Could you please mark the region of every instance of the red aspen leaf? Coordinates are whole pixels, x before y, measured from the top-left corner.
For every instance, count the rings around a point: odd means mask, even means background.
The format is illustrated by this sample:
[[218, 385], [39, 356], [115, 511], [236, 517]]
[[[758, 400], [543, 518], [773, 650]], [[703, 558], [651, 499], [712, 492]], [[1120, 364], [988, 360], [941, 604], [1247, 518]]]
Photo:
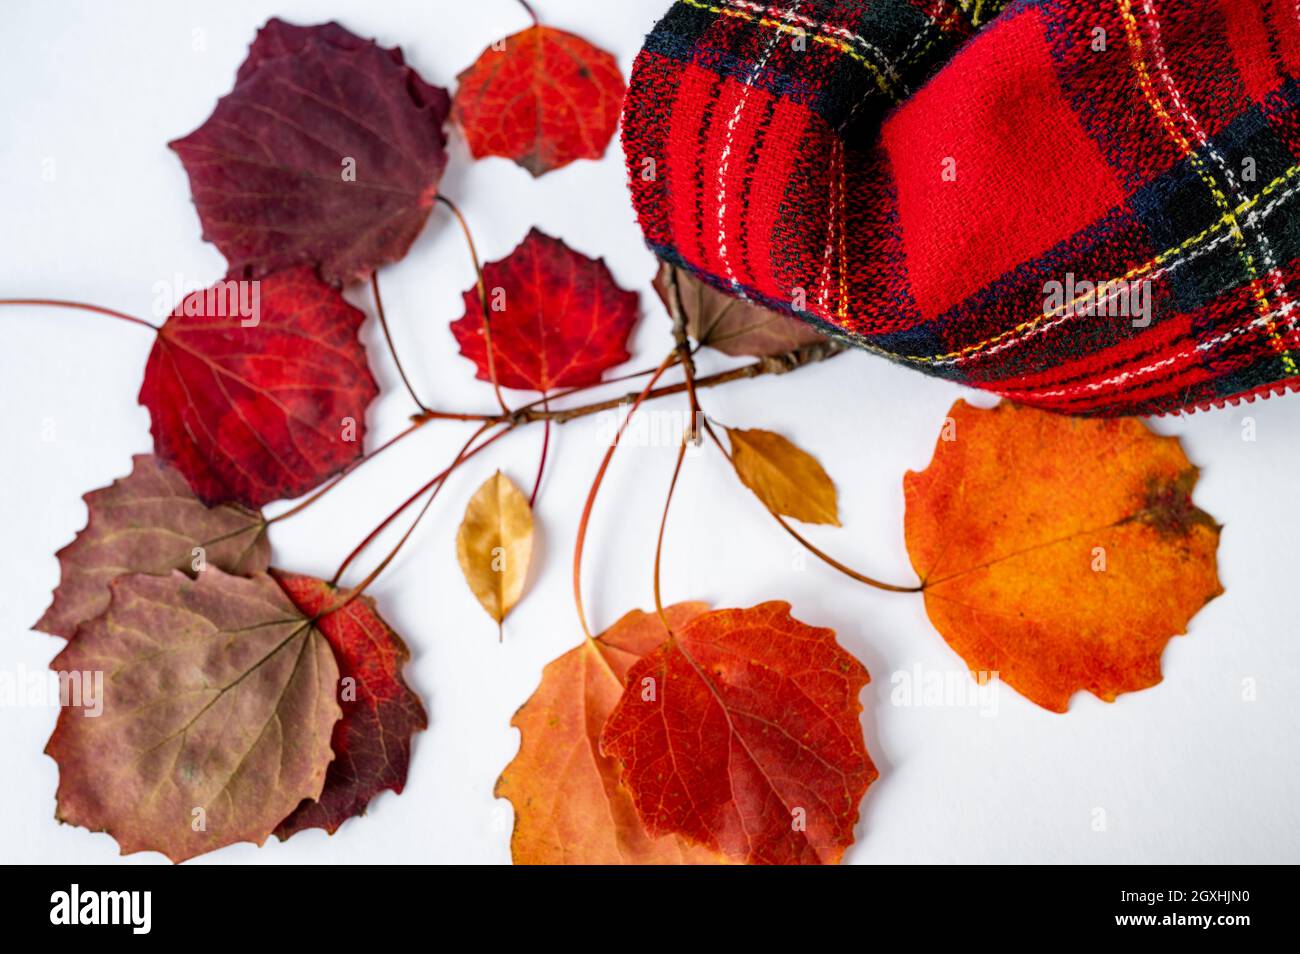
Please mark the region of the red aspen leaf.
[[83, 625], [50, 666], [58, 672], [102, 676], [102, 688], [82, 697], [82, 706], [63, 706], [46, 751], [59, 765], [58, 820], [112, 835], [124, 854], [153, 849], [178, 862], [241, 840], [261, 844], [302, 800], [319, 796], [333, 755], [329, 741], [338, 718], [338, 668], [329, 643], [267, 574], [236, 578], [210, 566], [194, 580], [175, 570], [169, 577], [138, 574], [116, 578], [111, 585], [111, 602], [104, 614]]
[[399, 49], [384, 49], [332, 23], [304, 28], [273, 19], [260, 30], [231, 92], [220, 100], [210, 118], [192, 133], [171, 143], [186, 169], [205, 238], [219, 247], [236, 277], [255, 277], [299, 265], [313, 265], [329, 283], [344, 284], [368, 278], [377, 266], [403, 257], [427, 220], [446, 161], [444, 124], [450, 105], [447, 91], [424, 82], [404, 61]]
[[[679, 267], [675, 273], [688, 334], [701, 344], [732, 356], [766, 357], [784, 354], [804, 346], [828, 339], [809, 324], [724, 293], [701, 281]], [[671, 314], [670, 292], [667, 275], [674, 267], [664, 262], [651, 284]]]
[[623, 781], [650, 836], [674, 833], [739, 861], [764, 864], [834, 864], [852, 842], [859, 802], [878, 774], [867, 753], [859, 720], [859, 692], [870, 679], [865, 667], [837, 644], [833, 630], [807, 626], [790, 615], [788, 603], [772, 601], [747, 609], [716, 610], [697, 617], [629, 669], [624, 694], [603, 729], [600, 750], [623, 761]]
[[764, 430], [727, 428], [732, 450], [732, 460], [739, 479], [768, 507], [777, 513], [809, 523], [839, 526], [836, 490], [834, 484], [816, 459], [780, 435]]
[[372, 600], [363, 594], [333, 612], [324, 612], [344, 597], [336, 587], [316, 578], [273, 570], [272, 574], [302, 614], [315, 620], [315, 626], [333, 648], [340, 675], [339, 701], [343, 716], [333, 729], [332, 746], [335, 757], [328, 770], [320, 796], [304, 802], [275, 829], [281, 840], [305, 828], [319, 827], [333, 834], [346, 819], [363, 814], [370, 800], [386, 788], [400, 795], [407, 779], [412, 735], [427, 728], [428, 720], [422, 704], [401, 675], [410, 653], [402, 639], [381, 619]]
[[[504, 387], [540, 391], [598, 383], [604, 370], [628, 360], [627, 339], [637, 318], [639, 295], [616, 285], [603, 259], [590, 259], [535, 228], [505, 259], [485, 264], [483, 271], [490, 313], [493, 356], [498, 382]], [[483, 312], [477, 289], [464, 292], [465, 315], [450, 325], [463, 355], [476, 363], [478, 379], [491, 380], [483, 322]]]
[[[364, 316], [305, 267], [274, 274], [257, 282], [223, 283], [187, 296], [163, 324], [149, 357], [139, 400], [150, 411], [156, 453], [182, 473], [198, 496], [209, 504], [232, 500], [253, 508], [275, 499], [296, 497], [316, 487], [361, 454], [365, 409], [378, 392], [357, 333]], [[228, 304], [239, 293], [257, 302], [255, 319], [243, 318]], [[236, 284], [253, 292], [225, 292]]]
[[109, 583], [118, 576], [134, 573], [165, 574], [177, 569], [192, 575], [209, 565], [236, 575], [252, 575], [266, 570], [271, 555], [263, 515], [232, 503], [210, 508], [197, 499], [181, 474], [152, 455], [135, 455], [132, 473], [83, 496], [88, 510], [87, 526], [57, 554], [62, 575], [49, 607], [34, 628], [70, 639], [79, 624], [100, 615], [109, 605]]
[[536, 177], [581, 158], [597, 159], [604, 155], [618, 122], [626, 86], [614, 56], [573, 34], [536, 24], [484, 50], [475, 63], [459, 75], [453, 111], [474, 157], [499, 156], [511, 159]]
[[1191, 501], [1197, 474], [1176, 438], [1158, 436], [1139, 420], [1071, 418], [1005, 403], [982, 411], [959, 400], [952, 407], [929, 467], [904, 475], [906, 544], [921, 581], [929, 619], [973, 672], [993, 674], [1043, 708], [1064, 713], [1074, 692], [1086, 690], [1109, 702], [1120, 693], [1151, 687], [1161, 680], [1160, 658], [1170, 637], [1186, 632], [1187, 623], [1208, 600], [1221, 593], [1216, 558], [1220, 527]]
[[[510, 722], [521, 732], [520, 750], [496, 783], [495, 795], [511, 800], [516, 815], [510, 850], [515, 864], [725, 864], [727, 859], [675, 836], [649, 837], [642, 828], [630, 795], [620, 784], [618, 763], [598, 749], [601, 728], [621, 697], [628, 668], [662, 642], [668, 634], [657, 614], [630, 611], [597, 638], [571, 650], [545, 666], [540, 686]], [[681, 603], [664, 610], [673, 628], [680, 628], [709, 609], [705, 603]]]

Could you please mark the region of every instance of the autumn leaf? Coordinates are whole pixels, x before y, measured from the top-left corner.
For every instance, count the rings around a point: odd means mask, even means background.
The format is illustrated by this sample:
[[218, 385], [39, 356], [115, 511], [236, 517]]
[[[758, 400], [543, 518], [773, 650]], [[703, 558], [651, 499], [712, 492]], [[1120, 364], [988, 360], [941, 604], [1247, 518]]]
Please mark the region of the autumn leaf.
[[[516, 814], [511, 844], [512, 860], [517, 864], [725, 864], [725, 858], [673, 835], [651, 838], [643, 830], [631, 798], [620, 782], [618, 762], [598, 751], [601, 729], [623, 692], [624, 679], [630, 666], [665, 640], [667, 633], [657, 614], [631, 611], [594, 640], [588, 640], [546, 665], [539, 688], [516, 713], [511, 724], [521, 732], [520, 750], [497, 781], [495, 795], [511, 800]], [[709, 609], [704, 603], [682, 603], [665, 609], [672, 627], [679, 628]]]
[[625, 692], [602, 731], [601, 751], [623, 761], [623, 778], [648, 835], [680, 834], [700, 845], [748, 863], [834, 864], [852, 842], [860, 799], [878, 774], [868, 755], [859, 722], [859, 692], [869, 679], [866, 669], [836, 643], [833, 630], [813, 628], [791, 617], [788, 603], [772, 601], [747, 609], [720, 609], [696, 617], [628, 670]]
[[151, 455], [135, 455], [132, 473], [84, 496], [88, 512], [86, 527], [57, 554], [62, 576], [51, 604], [34, 628], [70, 639], [79, 624], [100, 615], [109, 605], [109, 583], [116, 577], [132, 573], [166, 574], [173, 569], [193, 574], [209, 565], [237, 575], [252, 575], [266, 570], [270, 554], [263, 515], [232, 503], [210, 508], [197, 499], [180, 473]]
[[535, 25], [485, 49], [473, 65], [459, 75], [453, 111], [474, 157], [499, 156], [511, 159], [536, 177], [578, 159], [602, 157], [616, 129], [626, 86], [614, 57], [574, 34], [544, 26]]
[[[161, 327], [148, 360], [139, 400], [150, 411], [156, 453], [183, 474], [193, 490], [208, 504], [233, 501], [255, 508], [275, 499], [296, 497], [314, 488], [362, 453], [365, 409], [378, 392], [357, 333], [364, 316], [305, 267], [271, 275], [255, 284], [255, 292], [234, 289], [223, 283], [187, 296]], [[257, 302], [253, 317], [243, 317], [230, 301], [242, 295], [245, 303]]]
[[[603, 259], [590, 259], [534, 228], [506, 258], [483, 266], [491, 323], [490, 330], [496, 375], [501, 386], [540, 391], [598, 383], [604, 370], [628, 359], [627, 340], [638, 314], [638, 294], [617, 287]], [[450, 326], [464, 356], [476, 363], [478, 379], [491, 380], [483, 322], [483, 310], [476, 288], [464, 292], [465, 314]]]
[[509, 478], [498, 471], [480, 486], [468, 503], [456, 540], [458, 562], [470, 589], [488, 614], [500, 625], [522, 595], [530, 559], [533, 540], [533, 517], [528, 500]]
[[[676, 268], [676, 278], [688, 334], [701, 344], [732, 356], [766, 357], [784, 354], [804, 346], [828, 339], [809, 324], [721, 292], [682, 269]], [[670, 297], [669, 274], [675, 267], [663, 262], [651, 284], [671, 314], [674, 305]]]
[[341, 679], [340, 703], [343, 716], [333, 729], [332, 746], [335, 757], [328, 770], [322, 792], [315, 800], [305, 801], [277, 827], [275, 834], [283, 840], [303, 828], [318, 827], [332, 834], [348, 818], [363, 814], [370, 800], [386, 788], [400, 794], [405, 786], [409, 766], [412, 734], [428, 727], [427, 716], [419, 699], [406, 683], [401, 673], [410, 655], [404, 641], [379, 617], [373, 601], [363, 594], [333, 612], [325, 612], [342, 601], [343, 593], [329, 583], [308, 576], [272, 571], [272, 575], [303, 615], [315, 619], [315, 626], [333, 648]]
[[734, 466], [741, 481], [771, 510], [807, 523], [839, 525], [836, 490], [834, 484], [816, 459], [797, 447], [784, 437], [769, 431], [754, 429], [748, 430], [728, 428]]
[[[64, 705], [46, 751], [60, 767], [56, 812], [60, 821], [111, 834], [124, 854], [153, 849], [178, 862], [238, 841], [262, 843], [303, 800], [319, 796], [331, 758], [330, 736], [341, 713], [336, 701], [339, 670], [328, 642], [266, 573], [243, 579], [210, 567], [193, 580], [176, 570], [167, 576], [137, 574], [116, 578], [107, 612], [82, 626], [50, 666], [84, 687], [80, 706]], [[102, 688], [90, 679], [102, 675]]]
[[906, 540], [913, 565], [924, 582], [925, 606], [934, 625], [974, 673], [997, 673], [1002, 681], [1045, 708], [1064, 713], [1074, 692], [1086, 690], [1109, 702], [1121, 693], [1150, 687], [1161, 680], [1160, 658], [1169, 637], [1185, 632], [1188, 621], [1207, 601], [1222, 592], [1215, 563], [1220, 527], [1191, 501], [1197, 475], [1176, 438], [1155, 435], [1139, 419], [1074, 419], [1005, 403], [984, 411], [959, 400], [952, 408], [928, 469], [905, 474]]
[[344, 284], [367, 278], [377, 266], [402, 258], [428, 218], [446, 162], [444, 124], [450, 106], [447, 91], [424, 82], [404, 61], [399, 49], [384, 49], [332, 23], [304, 28], [272, 18], [257, 35], [232, 91], [220, 100], [210, 118], [194, 132], [171, 143], [186, 168], [205, 237], [223, 252], [235, 277], [258, 277], [298, 265], [312, 265], [329, 283]]

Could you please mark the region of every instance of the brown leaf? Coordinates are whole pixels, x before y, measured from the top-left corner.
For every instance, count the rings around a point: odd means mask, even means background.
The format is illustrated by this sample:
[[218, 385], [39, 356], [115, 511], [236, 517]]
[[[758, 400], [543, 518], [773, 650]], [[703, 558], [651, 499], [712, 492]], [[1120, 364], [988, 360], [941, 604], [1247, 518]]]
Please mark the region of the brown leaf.
[[[688, 334], [700, 343], [729, 355], [762, 357], [784, 354], [807, 345], [826, 340], [812, 325], [724, 293], [700, 280], [685, 270], [678, 268], [676, 274]], [[663, 262], [652, 283], [655, 290], [671, 313], [669, 273], [674, 267]]]
[[[495, 795], [513, 802], [516, 820], [510, 846], [515, 864], [700, 864], [727, 863], [725, 858], [673, 836], [651, 838], [643, 830], [628, 792], [620, 784], [618, 762], [599, 753], [599, 738], [602, 726], [622, 695], [626, 671], [643, 655], [654, 650], [667, 635], [658, 614], [632, 611], [593, 641], [588, 640], [546, 665], [539, 688], [516, 713], [511, 724], [521, 730], [520, 750], [497, 781]], [[681, 627], [708, 609], [705, 603], [681, 603], [664, 610], [672, 626]]]
[[913, 565], [924, 582], [924, 599], [930, 620], [973, 672], [992, 673], [1042, 707], [1064, 713], [1074, 692], [1086, 690], [1109, 702], [1121, 693], [1150, 687], [1161, 680], [1160, 659], [1169, 637], [1185, 632], [1188, 621], [1207, 601], [1222, 592], [1215, 563], [1220, 527], [1191, 501], [1197, 475], [1176, 438], [1155, 435], [1140, 420], [1071, 418], [1004, 403], [989, 411], [958, 401], [954, 404], [928, 469], [905, 474], [906, 540]]
[[859, 719], [859, 692], [869, 679], [866, 669], [836, 642], [834, 630], [811, 627], [791, 617], [787, 603], [772, 601], [747, 609], [723, 609], [698, 616], [629, 668], [623, 696], [602, 731], [601, 751], [623, 761], [623, 781], [650, 836], [676, 833], [737, 860], [758, 864], [835, 864], [852, 842], [860, 799], [878, 774], [866, 750]]
[[51, 665], [57, 672], [102, 678], [101, 713], [90, 704], [63, 707], [46, 751], [60, 766], [57, 815], [60, 821], [111, 834], [125, 853], [155, 849], [177, 862], [242, 840], [261, 844], [302, 800], [319, 797], [332, 756], [331, 733], [342, 712], [336, 701], [339, 671], [329, 644], [268, 574], [242, 579], [210, 567], [193, 580], [174, 570], [168, 577], [139, 574], [116, 578], [107, 612], [82, 626]]
[[478, 489], [470, 500], [457, 535], [457, 557], [469, 587], [488, 614], [500, 624], [522, 595], [533, 543], [533, 518], [528, 500], [507, 476], [498, 471]]
[[839, 526], [836, 487], [817, 460], [780, 435], [764, 430], [745, 430], [728, 428], [734, 465], [740, 479], [767, 506], [778, 513], [809, 523]]
[[33, 628], [70, 639], [79, 624], [101, 614], [109, 604], [109, 582], [117, 576], [133, 573], [165, 574], [174, 568], [192, 575], [207, 564], [237, 575], [252, 575], [267, 569], [270, 553], [263, 515], [232, 503], [209, 508], [193, 494], [182, 474], [151, 455], [135, 455], [132, 473], [84, 496], [88, 511], [87, 526], [57, 554], [62, 574], [49, 608]]

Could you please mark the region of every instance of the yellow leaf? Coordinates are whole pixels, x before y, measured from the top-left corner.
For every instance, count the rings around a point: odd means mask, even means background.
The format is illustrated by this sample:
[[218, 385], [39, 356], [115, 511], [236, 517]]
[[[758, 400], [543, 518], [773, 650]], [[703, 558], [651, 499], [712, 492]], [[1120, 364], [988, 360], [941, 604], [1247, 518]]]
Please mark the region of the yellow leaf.
[[500, 624], [522, 595], [533, 543], [533, 520], [529, 502], [508, 477], [498, 471], [484, 482], [469, 501], [457, 537], [457, 557], [469, 587], [489, 615]]
[[809, 523], [839, 526], [836, 490], [834, 484], [816, 459], [780, 435], [764, 430], [728, 429], [734, 466], [740, 479], [764, 504], [777, 513]]

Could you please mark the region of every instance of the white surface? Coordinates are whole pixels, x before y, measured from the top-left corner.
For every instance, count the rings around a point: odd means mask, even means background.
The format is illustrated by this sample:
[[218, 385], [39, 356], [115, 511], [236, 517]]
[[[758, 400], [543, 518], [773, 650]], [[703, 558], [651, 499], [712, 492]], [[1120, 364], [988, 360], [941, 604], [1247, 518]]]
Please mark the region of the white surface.
[[[1219, 556], [1225, 590], [1164, 653], [1164, 683], [1110, 705], [1080, 694], [1065, 717], [1041, 710], [1004, 688], [992, 718], [972, 708], [891, 706], [890, 674], [900, 670], [959, 671], [962, 664], [928, 623], [919, 598], [871, 592], [812, 561], [799, 571], [791, 543], [711, 453], [689, 462], [675, 498], [664, 577], [665, 597], [739, 606], [781, 597], [808, 623], [830, 626], [875, 677], [864, 694], [866, 740], [883, 777], [868, 793], [849, 862], [1251, 862], [1300, 860], [1295, 794], [1300, 783], [1300, 648], [1296, 621], [1300, 396], [1155, 425], [1179, 436], [1204, 473], [1195, 499], [1225, 525]], [[5, 90], [0, 155], [0, 294], [78, 298], [149, 316], [154, 284], [177, 273], [204, 285], [224, 271], [220, 254], [201, 240], [183, 169], [164, 143], [201, 123], [230, 84], [257, 26], [274, 13], [299, 23], [337, 18], [353, 31], [402, 48], [424, 77], [447, 87], [491, 40], [528, 24], [512, 0], [392, 2], [31, 3], [6, 3], [0, 89]], [[331, 839], [318, 830], [261, 848], [234, 845], [199, 862], [508, 862], [509, 804], [492, 799], [492, 784], [519, 744], [509, 717], [536, 687], [542, 665], [579, 641], [567, 570], [579, 508], [601, 454], [595, 420], [558, 428], [539, 506], [540, 544], [529, 592], [508, 621], [504, 646], [458, 575], [453, 538], [467, 496], [498, 465], [525, 486], [533, 477], [541, 429], [508, 437], [455, 476], [416, 537], [371, 592], [415, 654], [406, 676], [428, 706], [432, 728], [417, 737], [406, 794], [385, 794]], [[43, 669], [63, 642], [28, 630], [58, 579], [54, 552], [85, 524], [82, 494], [128, 472], [131, 454], [151, 450], [147, 413], [135, 403], [150, 335], [120, 322], [59, 310], [0, 311], [0, 474], [0, 670]], [[818, 455], [839, 485], [844, 528], [810, 530], [812, 537], [866, 572], [901, 580], [911, 578], [902, 538], [902, 472], [927, 465], [940, 424], [959, 389], [859, 353], [784, 378], [746, 382], [708, 392], [707, 409], [722, 421], [783, 431]], [[485, 259], [502, 258], [534, 224], [586, 253], [605, 256], [618, 282], [643, 293], [632, 368], [655, 364], [669, 346], [668, 324], [648, 284], [654, 267], [632, 219], [617, 142], [602, 162], [580, 162], [537, 180], [504, 159], [471, 162], [457, 133], [443, 189], [464, 206]], [[493, 402], [447, 331], [473, 276], [459, 236], [440, 212], [404, 261], [381, 274], [396, 342], [422, 396], [437, 407], [490, 410]], [[466, 434], [462, 425], [430, 426], [359, 472], [319, 504], [273, 530], [276, 564], [325, 576], [383, 514], [449, 459]], [[648, 607], [654, 535], [673, 460], [670, 449], [630, 448], [615, 459], [588, 539], [588, 615], [602, 628], [628, 608]], [[56, 712], [29, 707], [0, 710], [0, 861], [115, 862], [112, 838], [54, 822], [55, 764], [41, 753]], [[666, 0], [609, 3], [539, 0], [542, 18], [616, 52], [624, 72]], [[371, 444], [400, 430], [410, 407], [372, 321], [363, 332], [384, 393], [368, 415]], [[1258, 441], [1242, 442], [1244, 416], [1255, 418]], [[1258, 701], [1243, 702], [1243, 679], [1256, 680]], [[205, 31], [206, 50], [193, 50], [194, 30]]]

